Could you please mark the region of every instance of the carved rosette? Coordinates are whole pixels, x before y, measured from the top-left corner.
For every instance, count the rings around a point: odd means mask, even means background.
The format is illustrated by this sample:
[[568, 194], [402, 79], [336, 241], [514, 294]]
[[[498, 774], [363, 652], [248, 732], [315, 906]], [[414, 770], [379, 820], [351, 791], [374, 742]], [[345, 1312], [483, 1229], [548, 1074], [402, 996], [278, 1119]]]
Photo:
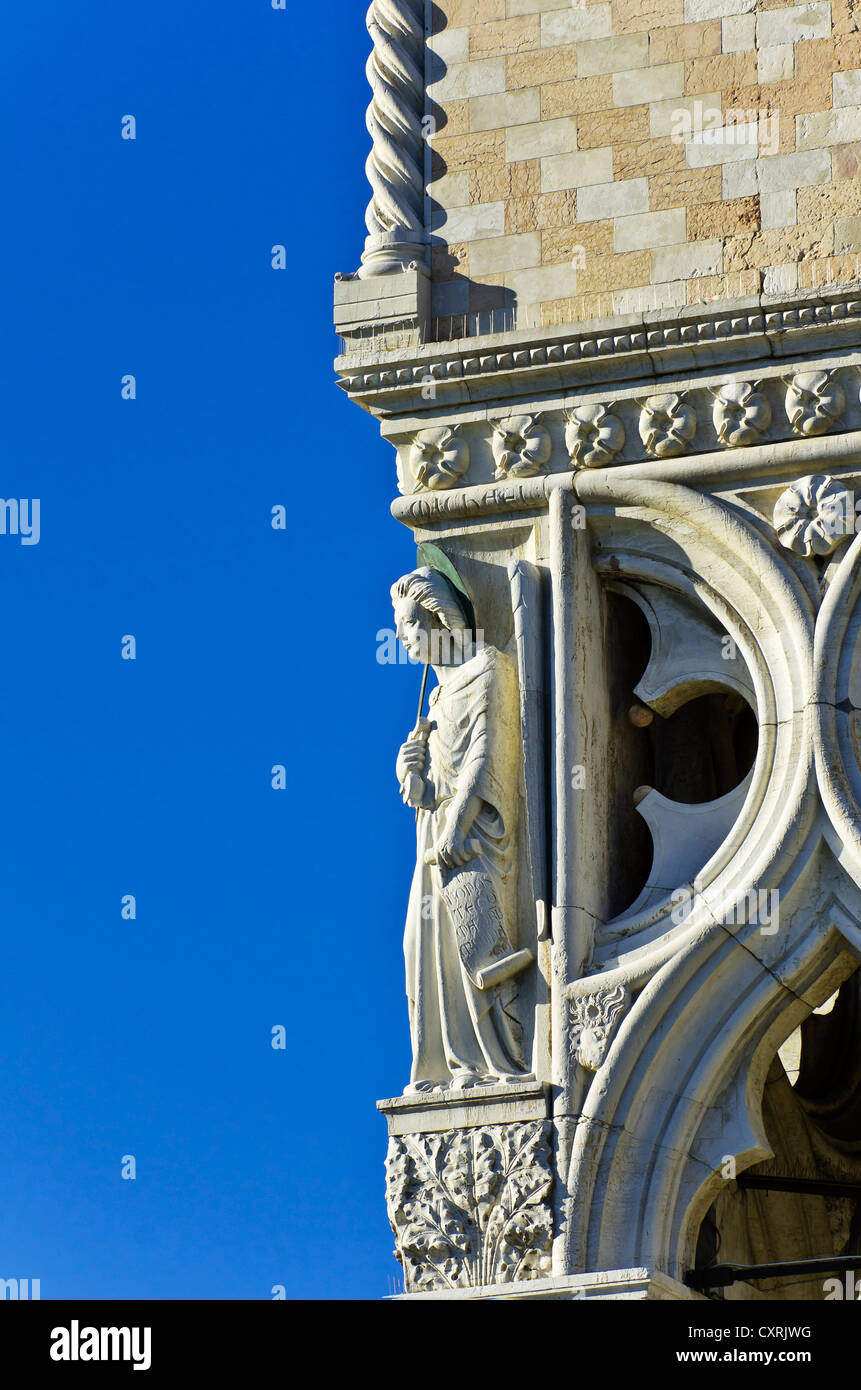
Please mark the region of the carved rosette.
[[493, 425], [492, 450], [496, 467], [495, 476], [497, 480], [509, 478], [523, 478], [533, 476], [549, 461], [552, 450], [551, 436], [535, 415], [517, 415], [498, 421]]
[[657, 458], [673, 457], [683, 454], [695, 436], [697, 423], [695, 411], [677, 392], [647, 398], [642, 404], [639, 425], [640, 437], [648, 453]]
[[373, 142], [365, 170], [373, 192], [365, 217], [369, 234], [359, 273], [361, 277], [399, 272], [424, 255], [424, 196], [422, 115], [424, 108], [424, 6], [417, 0], [373, 0], [365, 19], [374, 45], [365, 70], [373, 93], [365, 121]]
[[625, 429], [620, 419], [608, 411], [604, 404], [580, 406], [572, 410], [566, 418], [565, 441], [569, 456], [576, 467], [595, 467], [610, 464], [623, 448], [625, 441]]
[[846, 404], [844, 391], [833, 371], [820, 370], [815, 372], [797, 374], [788, 382], [785, 403], [786, 414], [790, 424], [795, 433], [806, 437], [824, 434], [835, 426], [843, 412]]
[[622, 984], [618, 984], [614, 989], [572, 994], [569, 998], [571, 1017], [569, 1040], [570, 1052], [583, 1067], [595, 1071], [602, 1065], [608, 1049], [617, 1028], [630, 1003], [630, 995]]
[[829, 475], [818, 474], [803, 477], [786, 489], [778, 499], [773, 512], [773, 523], [781, 544], [795, 553], [807, 558], [831, 554], [850, 532], [850, 526], [854, 522], [846, 489]]
[[716, 394], [713, 412], [713, 418], [715, 429], [722, 443], [729, 448], [753, 445], [762, 437], [770, 425], [772, 416], [771, 407], [765, 395], [749, 382], [731, 382], [723, 384]]
[[423, 1292], [529, 1280], [549, 1274], [553, 1225], [550, 1195], [552, 1182], [550, 1128], [548, 1121], [533, 1121], [423, 1135], [390, 1137], [386, 1163], [388, 1213], [396, 1243], [395, 1252], [403, 1267], [406, 1292]]
[[457, 426], [441, 426], [422, 430], [415, 437], [411, 451], [411, 465], [417, 485], [432, 490], [447, 488], [459, 481], [469, 468], [469, 448], [466, 440], [460, 437]]

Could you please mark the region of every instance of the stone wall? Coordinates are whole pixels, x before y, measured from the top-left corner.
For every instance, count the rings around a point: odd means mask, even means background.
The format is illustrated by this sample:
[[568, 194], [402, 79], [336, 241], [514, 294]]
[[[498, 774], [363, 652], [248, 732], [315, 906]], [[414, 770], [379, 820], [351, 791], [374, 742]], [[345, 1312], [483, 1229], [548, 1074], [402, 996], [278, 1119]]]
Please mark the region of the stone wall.
[[474, 331], [564, 323], [759, 293], [787, 292], [858, 279], [861, 235], [861, 0], [814, 0], [788, 7], [777, 0], [621, 0], [571, 4], [564, 0], [444, 0], [434, 5], [428, 95], [433, 123], [430, 184], [434, 337], [457, 337]]

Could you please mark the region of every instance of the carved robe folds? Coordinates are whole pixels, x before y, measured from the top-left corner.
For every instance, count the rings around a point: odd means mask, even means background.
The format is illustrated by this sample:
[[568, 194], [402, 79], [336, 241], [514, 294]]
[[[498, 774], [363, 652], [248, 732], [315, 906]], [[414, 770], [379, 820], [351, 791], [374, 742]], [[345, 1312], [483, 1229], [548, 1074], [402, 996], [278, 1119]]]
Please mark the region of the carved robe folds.
[[[462, 665], [445, 669], [442, 683], [432, 692], [424, 800], [417, 817], [417, 863], [410, 896], [405, 935], [406, 978], [413, 1049], [412, 1085], [447, 1086], [458, 1072], [469, 1083], [468, 1072], [488, 1082], [523, 1074], [519, 1026], [510, 1008], [517, 986], [511, 981], [483, 989], [478, 974], [512, 952], [519, 727], [516, 676], [509, 658], [488, 645]], [[433, 861], [433, 850], [464, 801], [467, 788], [482, 804], [465, 838], [474, 854], [464, 866], [446, 870]]]

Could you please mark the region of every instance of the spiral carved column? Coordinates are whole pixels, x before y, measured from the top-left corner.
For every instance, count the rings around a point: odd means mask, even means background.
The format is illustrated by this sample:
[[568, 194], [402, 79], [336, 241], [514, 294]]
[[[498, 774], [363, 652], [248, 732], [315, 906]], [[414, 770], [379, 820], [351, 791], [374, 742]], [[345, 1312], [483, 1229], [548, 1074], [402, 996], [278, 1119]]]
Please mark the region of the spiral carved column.
[[373, 93], [365, 120], [373, 142], [365, 169], [373, 191], [366, 213], [368, 235], [359, 275], [363, 278], [399, 272], [426, 261], [426, 236], [424, 228], [424, 192], [422, 115], [424, 107], [424, 24], [422, 0], [373, 0], [367, 14], [367, 24], [374, 47], [365, 68]]

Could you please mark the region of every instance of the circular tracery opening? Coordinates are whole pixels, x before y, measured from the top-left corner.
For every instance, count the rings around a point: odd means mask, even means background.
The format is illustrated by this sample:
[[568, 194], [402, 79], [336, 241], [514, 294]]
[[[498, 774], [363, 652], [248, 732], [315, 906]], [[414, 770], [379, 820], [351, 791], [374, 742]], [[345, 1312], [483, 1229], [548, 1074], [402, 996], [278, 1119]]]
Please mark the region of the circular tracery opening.
[[758, 743], [758, 724], [753, 711], [741, 695], [730, 690], [703, 694], [688, 701], [667, 718], [656, 715], [648, 728], [651, 738], [654, 773], [652, 785], [669, 799], [688, 804], [712, 801], [734, 790], [745, 778], [754, 764]]

